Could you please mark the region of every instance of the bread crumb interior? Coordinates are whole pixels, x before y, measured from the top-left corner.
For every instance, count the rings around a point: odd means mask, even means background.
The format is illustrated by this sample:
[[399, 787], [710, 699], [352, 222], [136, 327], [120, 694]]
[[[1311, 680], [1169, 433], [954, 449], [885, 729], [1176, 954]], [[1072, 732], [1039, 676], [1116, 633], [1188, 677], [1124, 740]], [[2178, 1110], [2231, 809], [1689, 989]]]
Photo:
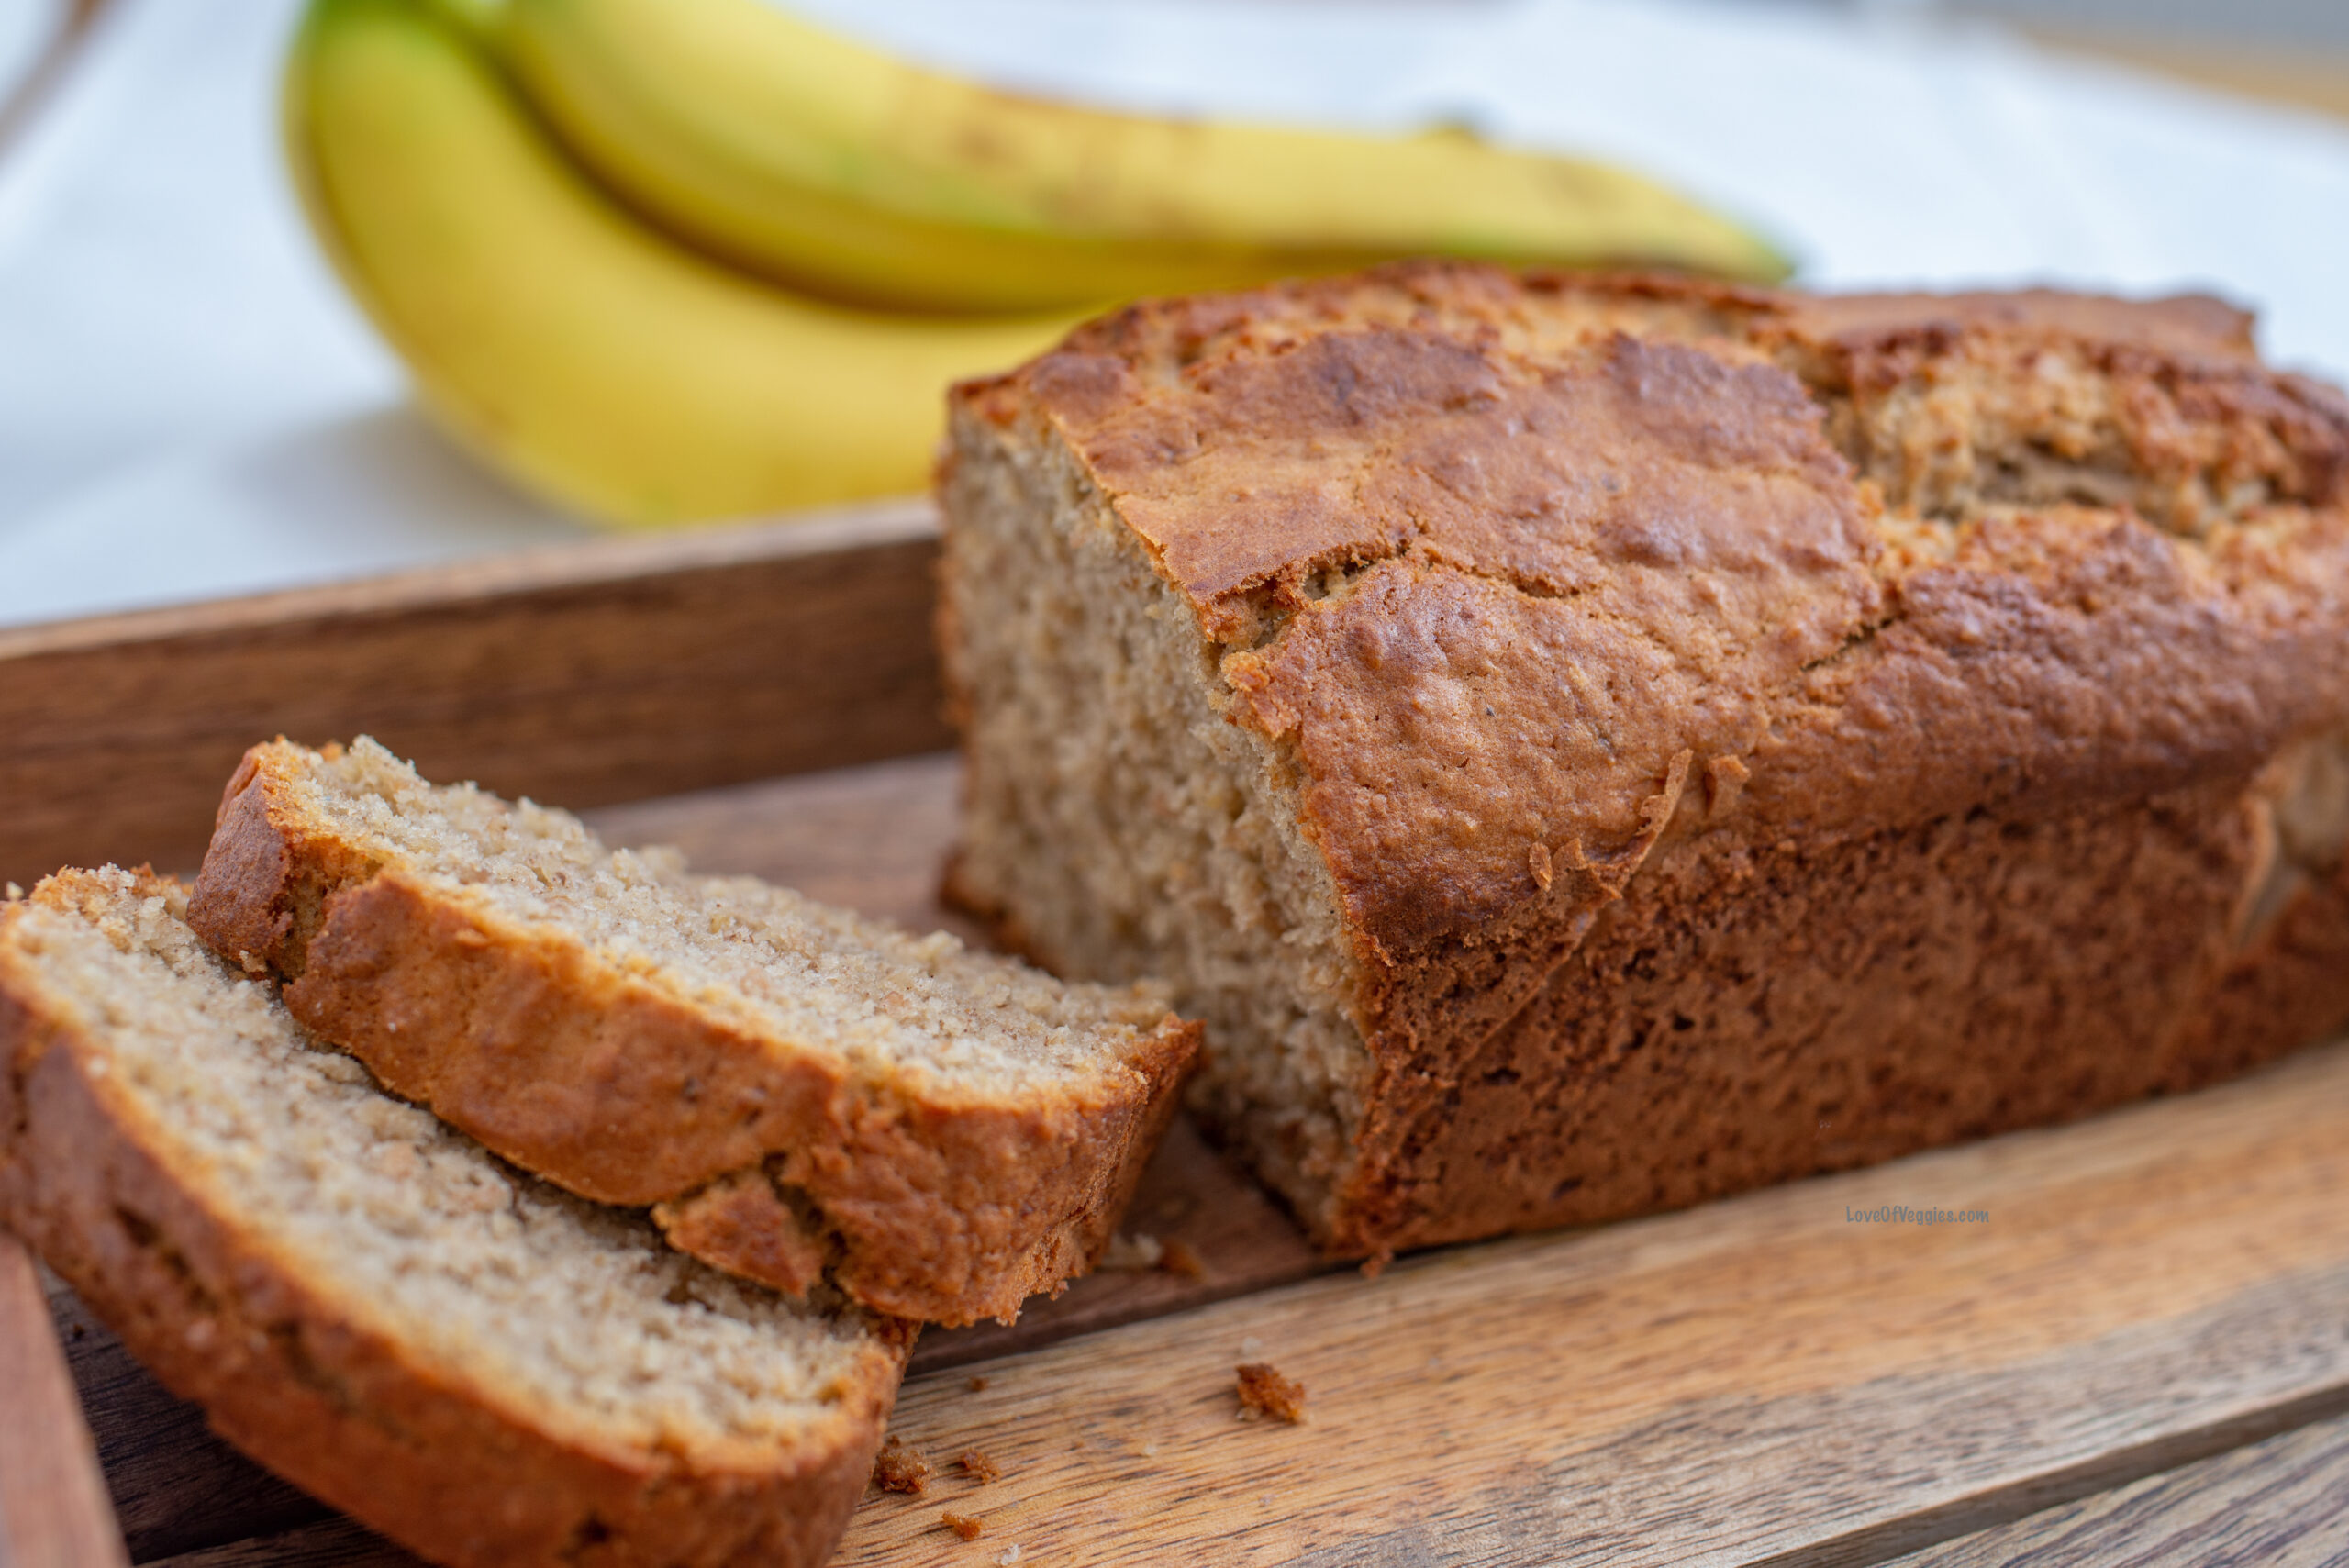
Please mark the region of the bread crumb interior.
[[1190, 1098], [1216, 1129], [1246, 1144], [1259, 1171], [1308, 1219], [1326, 1209], [1346, 1173], [1372, 1064], [1358, 1018], [1359, 964], [1341, 928], [1331, 873], [1297, 821], [1294, 757], [1223, 717], [1223, 694], [1194, 617], [1059, 443], [1015, 444], [965, 427], [966, 446], [948, 473], [955, 566], [946, 584], [963, 633], [948, 649], [969, 705], [963, 875], [967, 891], [1017, 911], [1025, 940], [1060, 973], [1102, 980], [1156, 974], [1175, 981], [1177, 1008], [1206, 1024], [1206, 1051]]
[[694, 876], [672, 851], [609, 851], [576, 817], [524, 801], [513, 805], [469, 784], [435, 787], [375, 741], [363, 738], [340, 752], [317, 753], [300, 782], [303, 806], [331, 823], [381, 865], [484, 901], [499, 916], [573, 934], [611, 963], [753, 1029], [842, 1054], [853, 1063], [984, 1094], [1015, 1095], [1119, 1067], [1167, 1015], [1164, 991], [1146, 986], [1065, 985], [1012, 959], [971, 951], [948, 932], [916, 936], [751, 878]]

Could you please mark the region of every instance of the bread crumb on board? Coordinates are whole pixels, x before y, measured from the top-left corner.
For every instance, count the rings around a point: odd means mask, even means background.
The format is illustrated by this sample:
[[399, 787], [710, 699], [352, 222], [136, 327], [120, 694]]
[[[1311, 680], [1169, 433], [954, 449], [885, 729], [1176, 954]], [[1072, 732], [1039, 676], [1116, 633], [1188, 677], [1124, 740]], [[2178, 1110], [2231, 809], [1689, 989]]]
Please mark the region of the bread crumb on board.
[[1203, 1257], [1190, 1243], [1178, 1239], [1164, 1243], [1159, 1265], [1160, 1271], [1193, 1280], [1205, 1279], [1208, 1271]]
[[1163, 1253], [1163, 1246], [1153, 1236], [1142, 1233], [1131, 1234], [1114, 1234], [1098, 1264], [1100, 1272], [1149, 1272], [1159, 1268]]
[[966, 1382], [970, 1391], [975, 1393], [984, 1391], [989, 1386], [990, 1379], [984, 1375], [971, 1375]]
[[1013, 1543], [1007, 1546], [994, 1560], [999, 1568], [1006, 1568], [1020, 1561], [1022, 1554], [1021, 1549], [1018, 1543]]
[[1162, 1273], [1195, 1280], [1204, 1278], [1207, 1272], [1202, 1256], [1193, 1245], [1178, 1239], [1165, 1241], [1145, 1233], [1114, 1235], [1098, 1266], [1102, 1272]]
[[991, 1483], [1000, 1478], [1001, 1471], [992, 1459], [978, 1450], [967, 1450], [959, 1456], [957, 1462], [964, 1472], [981, 1483]]
[[941, 1513], [941, 1523], [963, 1540], [975, 1540], [984, 1533], [985, 1524], [981, 1517], [948, 1510]]
[[892, 1434], [874, 1459], [872, 1477], [874, 1484], [882, 1490], [917, 1496], [923, 1494], [932, 1474], [932, 1467], [922, 1455]]
[[1241, 1419], [1269, 1418], [1291, 1424], [1299, 1424], [1304, 1418], [1306, 1390], [1302, 1384], [1286, 1377], [1267, 1362], [1246, 1362], [1236, 1366], [1237, 1390], [1241, 1407], [1239, 1413]]

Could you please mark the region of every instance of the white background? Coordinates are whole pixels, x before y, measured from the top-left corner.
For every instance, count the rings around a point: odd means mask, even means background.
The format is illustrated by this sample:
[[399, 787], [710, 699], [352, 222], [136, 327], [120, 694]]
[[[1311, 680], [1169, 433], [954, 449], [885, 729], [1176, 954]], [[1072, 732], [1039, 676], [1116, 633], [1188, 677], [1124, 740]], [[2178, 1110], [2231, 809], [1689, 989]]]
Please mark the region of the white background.
[[[1464, 119], [1499, 138], [1626, 160], [1750, 217], [1796, 251], [1809, 284], [2060, 283], [2134, 291], [2207, 287], [2259, 308], [2270, 354], [2338, 378], [2349, 375], [2349, 128], [2039, 55], [1998, 34], [1886, 7], [1859, 14], [1647, 0], [1501, 0], [1439, 5], [1176, 0], [811, 0], [804, 7], [918, 57], [1014, 83], [1113, 103], [1387, 126]], [[316, 256], [284, 183], [275, 146], [275, 72], [294, 9], [290, 0], [119, 0], [75, 70], [0, 162], [0, 625], [306, 583], [585, 535], [582, 528], [517, 495], [440, 442], [408, 407], [402, 375]]]

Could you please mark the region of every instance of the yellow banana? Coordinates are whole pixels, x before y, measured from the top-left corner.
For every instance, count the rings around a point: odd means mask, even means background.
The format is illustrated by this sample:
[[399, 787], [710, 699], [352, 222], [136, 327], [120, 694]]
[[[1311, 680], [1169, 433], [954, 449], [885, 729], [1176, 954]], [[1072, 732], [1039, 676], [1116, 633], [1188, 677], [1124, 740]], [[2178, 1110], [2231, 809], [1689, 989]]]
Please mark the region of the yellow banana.
[[428, 406], [461, 439], [525, 485], [607, 521], [640, 527], [730, 517], [924, 487], [950, 380], [1007, 366], [1051, 346], [1072, 319], [963, 322], [873, 316], [796, 297], [717, 265], [641, 228], [567, 161], [440, 0], [315, 0], [288, 63], [285, 91], [287, 149], [311, 220], [350, 285], [413, 369]]
[[1459, 130], [1386, 137], [1115, 115], [1019, 97], [907, 65], [751, 0], [507, 0], [502, 31], [510, 65], [535, 103], [583, 160], [634, 205], [718, 254], [800, 287], [863, 303], [933, 310], [1020, 310], [1240, 284], [1428, 252], [1566, 265], [1647, 263], [1765, 281], [1784, 276], [1787, 261], [1750, 231], [1636, 175], [1593, 162], [1495, 149]]

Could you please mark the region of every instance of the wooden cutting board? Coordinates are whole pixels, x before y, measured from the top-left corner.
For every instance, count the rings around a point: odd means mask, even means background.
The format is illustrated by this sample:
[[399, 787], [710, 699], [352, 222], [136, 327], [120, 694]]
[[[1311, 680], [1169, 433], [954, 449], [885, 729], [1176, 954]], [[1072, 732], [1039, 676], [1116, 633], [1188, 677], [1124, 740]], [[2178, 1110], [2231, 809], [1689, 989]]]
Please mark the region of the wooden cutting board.
[[[1443, 1251], [1399, 1262], [1376, 1279], [1319, 1265], [1286, 1218], [1186, 1131], [1162, 1155], [1127, 1229], [1192, 1249], [1205, 1275], [1123, 1271], [1082, 1283], [1019, 1324], [926, 1336], [893, 1429], [936, 1467], [924, 1496], [869, 1495], [841, 1550], [842, 1564], [1032, 1562], [1409, 1563], [1555, 1562], [1871, 1562], [2001, 1523], [2349, 1411], [2349, 1048], [2325, 1048], [2219, 1091], [1627, 1224]], [[680, 843], [700, 864], [793, 878], [821, 895], [914, 921], [941, 919], [928, 897], [950, 831], [954, 765], [941, 756], [598, 813], [614, 838]], [[126, 1362], [118, 1346], [64, 1297], [58, 1307], [139, 1561], [398, 1563], [409, 1559], [250, 1468]], [[1234, 1365], [1261, 1359], [1307, 1385], [1307, 1420], [1296, 1426], [1239, 1419]], [[1895, 1206], [1987, 1212], [1983, 1223], [1919, 1226], [1855, 1218]], [[1002, 1473], [981, 1484], [955, 1462], [975, 1450]], [[967, 1544], [942, 1524], [949, 1510], [983, 1521]]]
[[[841, 1548], [841, 1563], [1154, 1563], [1880, 1562], [1924, 1550], [1935, 1562], [1989, 1562], [2054, 1540], [2143, 1542], [2154, 1518], [2184, 1562], [2205, 1558], [2215, 1529], [2285, 1561], [2292, 1541], [2242, 1533], [2277, 1512], [2303, 1544], [2348, 1532], [2349, 1047], [2330, 1047], [2217, 1091], [1622, 1225], [1443, 1250], [1399, 1262], [1375, 1279], [1319, 1263], [1286, 1216], [1184, 1129], [1168, 1140], [1127, 1227], [1199, 1267], [1099, 1274], [1019, 1323], [925, 1336], [894, 1428], [936, 1468], [924, 1496], [868, 1495]], [[640, 545], [481, 577], [390, 584], [0, 639], [0, 724], [39, 705], [7, 675], [30, 668], [104, 681], [115, 696], [70, 750], [62, 696], [45, 740], [0, 760], [83, 790], [78, 810], [19, 813], [0, 848], [20, 862], [112, 833], [185, 865], [236, 745], [282, 728], [314, 740], [366, 728], [437, 757], [437, 772], [576, 800], [905, 751], [938, 737], [920, 652], [928, 534], [904, 512], [830, 534], [699, 540], [667, 561]], [[181, 1564], [393, 1563], [410, 1560], [228, 1451], [52, 1282], [48, 1294], [133, 1562]], [[923, 925], [952, 827], [953, 762], [930, 753], [610, 807], [595, 815], [613, 839], [678, 843], [701, 866], [775, 875], [819, 895]], [[1234, 1366], [1264, 1360], [1307, 1386], [1301, 1425], [1240, 1419]], [[27, 1424], [0, 1454], [72, 1453], [57, 1398], [39, 1432], [12, 1371], [0, 1422]], [[617, 744], [599, 718], [616, 704], [670, 726], [671, 750]], [[1980, 1223], [1919, 1225], [1881, 1218], [1896, 1208], [1985, 1211]], [[658, 644], [690, 674], [624, 658], [629, 638]], [[152, 765], [153, 790], [115, 782], [131, 756]], [[25, 1510], [27, 1487], [0, 1475], [0, 1508]], [[982, 1521], [967, 1542], [943, 1524], [948, 1510]], [[956, 1462], [970, 1451], [1000, 1473], [984, 1483]], [[529, 747], [499, 723], [534, 712]], [[746, 713], [783, 731], [739, 733]]]

